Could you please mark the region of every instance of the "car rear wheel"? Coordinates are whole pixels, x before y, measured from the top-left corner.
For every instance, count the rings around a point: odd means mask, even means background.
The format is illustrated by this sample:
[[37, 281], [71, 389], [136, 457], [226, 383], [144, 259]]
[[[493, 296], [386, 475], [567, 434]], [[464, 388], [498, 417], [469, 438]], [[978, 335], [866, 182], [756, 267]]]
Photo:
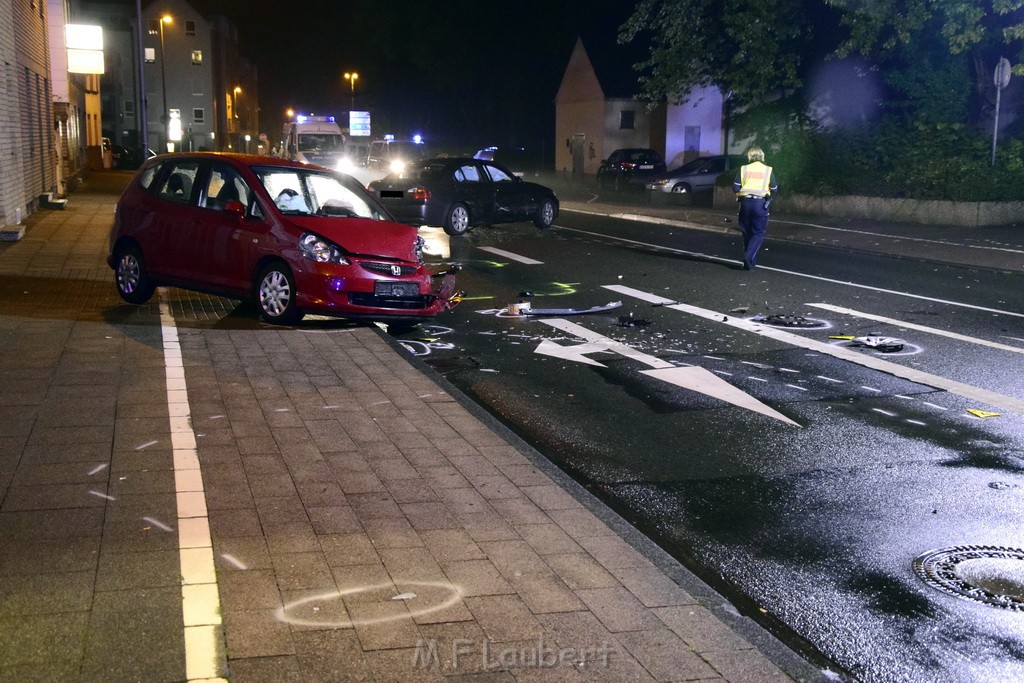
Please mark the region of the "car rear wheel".
[[466, 206], [460, 203], [455, 203], [448, 211], [444, 225], [444, 230], [447, 234], [455, 236], [464, 234], [470, 228], [469, 212]]
[[119, 251], [115, 273], [117, 291], [123, 300], [132, 304], [142, 304], [148, 301], [153, 295], [155, 288], [147, 272], [141, 252], [136, 246], [129, 246]]
[[289, 268], [282, 262], [277, 261], [266, 266], [259, 273], [256, 283], [256, 299], [261, 318], [268, 323], [280, 325], [290, 325], [299, 322], [303, 316], [303, 312], [296, 306], [297, 291], [293, 275]]
[[540, 229], [546, 229], [552, 224], [555, 216], [555, 210], [554, 203], [549, 199], [543, 199], [537, 208], [533, 221], [536, 227]]

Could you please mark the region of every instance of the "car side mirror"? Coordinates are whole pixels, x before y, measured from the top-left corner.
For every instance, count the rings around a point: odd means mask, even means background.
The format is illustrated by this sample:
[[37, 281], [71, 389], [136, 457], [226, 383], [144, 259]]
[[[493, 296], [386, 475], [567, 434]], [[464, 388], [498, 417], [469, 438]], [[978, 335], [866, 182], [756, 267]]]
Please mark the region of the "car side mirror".
[[223, 207], [224, 212], [236, 216], [240, 218], [244, 216], [245, 212], [245, 206], [240, 201], [234, 200], [228, 200]]

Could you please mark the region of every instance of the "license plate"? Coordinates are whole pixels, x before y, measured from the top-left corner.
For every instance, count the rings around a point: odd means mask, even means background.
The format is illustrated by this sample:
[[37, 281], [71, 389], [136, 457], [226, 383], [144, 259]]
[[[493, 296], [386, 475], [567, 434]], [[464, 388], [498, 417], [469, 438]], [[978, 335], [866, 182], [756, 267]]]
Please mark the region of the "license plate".
[[392, 190], [382, 190], [380, 194], [381, 198], [403, 198], [405, 192], [398, 190], [400, 191]]
[[639, 169], [644, 170], [652, 169], [655, 167], [651, 164], [641, 164], [640, 166], [639, 164]]
[[375, 282], [375, 296], [392, 297], [415, 297], [419, 295], [419, 288], [417, 283], [393, 282]]

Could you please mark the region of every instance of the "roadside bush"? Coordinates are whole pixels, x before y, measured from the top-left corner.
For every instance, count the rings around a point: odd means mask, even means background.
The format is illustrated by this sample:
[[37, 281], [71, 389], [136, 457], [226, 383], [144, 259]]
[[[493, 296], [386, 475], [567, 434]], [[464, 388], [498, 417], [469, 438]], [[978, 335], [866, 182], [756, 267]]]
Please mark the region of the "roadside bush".
[[1003, 201], [1024, 200], [1024, 140], [1009, 139], [998, 142], [996, 167], [990, 167], [991, 140], [960, 124], [901, 125], [890, 123], [859, 132], [829, 131], [796, 131], [785, 134], [769, 152], [769, 163], [776, 168], [780, 184], [785, 192], [819, 195], [851, 195], [963, 201]]

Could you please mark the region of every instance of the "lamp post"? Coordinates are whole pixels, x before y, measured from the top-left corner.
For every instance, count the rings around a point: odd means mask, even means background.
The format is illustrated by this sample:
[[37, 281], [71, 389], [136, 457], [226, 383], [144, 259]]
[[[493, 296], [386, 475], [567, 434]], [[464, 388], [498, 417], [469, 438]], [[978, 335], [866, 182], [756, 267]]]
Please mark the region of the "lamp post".
[[344, 75], [345, 80], [347, 80], [350, 84], [350, 111], [354, 109], [354, 89], [356, 80], [359, 78], [359, 74], [355, 72], [346, 72]]
[[159, 21], [160, 57], [163, 108], [161, 116], [164, 132], [164, 147], [169, 153], [169, 120], [166, 85], [165, 52], [164, 23], [169, 24], [173, 22], [173, 18], [169, 15], [163, 15]]
[[233, 120], [230, 128], [235, 134], [235, 141], [238, 143], [239, 139], [240, 119], [237, 106], [237, 99], [240, 94], [242, 94], [242, 88], [239, 86], [234, 86], [232, 94], [232, 116]]

